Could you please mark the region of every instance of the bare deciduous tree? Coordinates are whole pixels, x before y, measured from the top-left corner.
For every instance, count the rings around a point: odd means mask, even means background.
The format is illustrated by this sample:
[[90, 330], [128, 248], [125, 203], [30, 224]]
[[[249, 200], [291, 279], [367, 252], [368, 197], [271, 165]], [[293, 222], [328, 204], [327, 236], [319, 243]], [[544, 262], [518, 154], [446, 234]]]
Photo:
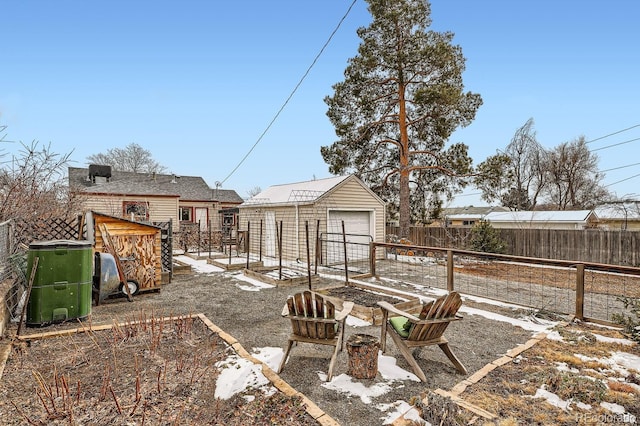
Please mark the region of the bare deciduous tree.
[[88, 156], [87, 160], [90, 164], [109, 165], [115, 170], [139, 173], [165, 173], [168, 169], [152, 158], [152, 153], [148, 150], [135, 143], [132, 143], [123, 148], [112, 148], [103, 153], [99, 153]]
[[483, 192], [483, 199], [490, 202], [498, 200], [504, 206], [514, 210], [529, 210], [535, 208], [542, 191], [546, 183], [546, 150], [538, 143], [533, 125], [533, 119], [529, 119], [525, 124], [516, 131], [505, 151], [489, 158], [478, 166], [478, 173], [475, 183]]
[[562, 143], [548, 153], [547, 165], [546, 170], [549, 183], [545, 190], [550, 202], [557, 208], [561, 210], [591, 208], [602, 202], [611, 198], [611, 194], [601, 183], [604, 176], [598, 169], [598, 157], [590, 151], [586, 145], [585, 138], [582, 136], [573, 141]]
[[[69, 190], [66, 178], [66, 173], [71, 153], [62, 155], [52, 152], [50, 145], [42, 145], [37, 141], [33, 141], [29, 144], [19, 142], [20, 148], [14, 155], [3, 151], [0, 155], [3, 161], [0, 165], [0, 221], [11, 220], [19, 221], [24, 232], [37, 235], [36, 228], [46, 221], [53, 219], [71, 219], [80, 211], [80, 198]], [[0, 126], [0, 133], [5, 130], [7, 126]], [[7, 142], [4, 138], [0, 138], [1, 142]]]

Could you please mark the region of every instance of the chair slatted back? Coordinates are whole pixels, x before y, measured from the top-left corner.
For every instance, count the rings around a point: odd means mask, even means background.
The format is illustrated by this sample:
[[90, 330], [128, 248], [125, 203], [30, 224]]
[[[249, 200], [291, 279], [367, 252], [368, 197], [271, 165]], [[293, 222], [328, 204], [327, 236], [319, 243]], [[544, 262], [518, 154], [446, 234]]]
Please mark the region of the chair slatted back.
[[287, 300], [287, 304], [293, 332], [296, 335], [313, 339], [332, 339], [336, 337], [336, 331], [335, 308], [334, 304], [326, 300], [320, 295], [307, 291], [290, 296]]
[[421, 320], [446, 320], [442, 322], [421, 324], [415, 322], [407, 338], [408, 340], [417, 341], [425, 341], [441, 337], [450, 323], [447, 319], [456, 319], [456, 314], [462, 305], [462, 301], [458, 292], [452, 292], [447, 295], [439, 298], [424, 306], [422, 312], [419, 316]]

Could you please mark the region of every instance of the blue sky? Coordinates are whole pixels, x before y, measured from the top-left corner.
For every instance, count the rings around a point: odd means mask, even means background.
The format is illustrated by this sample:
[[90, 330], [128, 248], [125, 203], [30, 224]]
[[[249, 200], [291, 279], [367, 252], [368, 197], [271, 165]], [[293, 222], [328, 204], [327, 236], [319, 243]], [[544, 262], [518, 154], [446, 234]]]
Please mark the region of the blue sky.
[[[358, 0], [327, 47], [271, 128], [235, 173], [231, 173], [263, 133], [353, 2], [341, 0], [149, 1], [22, 0], [3, 2], [0, 35], [3, 45], [0, 72], [0, 125], [7, 125], [6, 140], [51, 144], [52, 151], [71, 154], [75, 166], [86, 166], [86, 156], [134, 142], [151, 151], [155, 159], [178, 175], [202, 176], [213, 187], [216, 181], [244, 197], [253, 188], [330, 176], [320, 154], [320, 147], [334, 142], [335, 136], [323, 98], [332, 94], [332, 85], [342, 80], [347, 60], [356, 54], [359, 43], [355, 30], [370, 23], [366, 1]], [[533, 117], [539, 141], [548, 148], [584, 135], [589, 141], [640, 124], [640, 47], [640, 2], [633, 0], [594, 1], [590, 0], [432, 0], [432, 30], [452, 31], [466, 58], [465, 89], [481, 94], [484, 101], [472, 125], [455, 133], [450, 141], [467, 143], [475, 165], [506, 146], [517, 129]], [[600, 156], [600, 170], [607, 170], [605, 184], [619, 196], [640, 194], [640, 140], [622, 143], [640, 137], [640, 126], [588, 144]], [[483, 204], [471, 189], [451, 205]], [[19, 145], [7, 142], [1, 148], [10, 155]]]

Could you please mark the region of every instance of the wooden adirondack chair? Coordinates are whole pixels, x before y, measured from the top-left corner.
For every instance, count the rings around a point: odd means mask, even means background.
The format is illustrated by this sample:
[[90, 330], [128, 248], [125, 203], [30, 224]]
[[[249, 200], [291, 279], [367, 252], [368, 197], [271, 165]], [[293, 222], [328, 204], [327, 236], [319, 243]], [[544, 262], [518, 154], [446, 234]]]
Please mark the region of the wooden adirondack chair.
[[334, 304], [326, 300], [319, 294], [309, 291], [304, 291], [289, 297], [283, 313], [291, 320], [292, 332], [288, 340], [288, 344], [277, 373], [282, 371], [294, 343], [299, 342], [324, 345], [330, 345], [335, 347], [330, 363], [328, 373], [328, 382], [332, 379], [337, 353], [342, 350], [346, 318], [353, 308], [353, 302], [344, 302], [342, 310], [337, 312]]
[[423, 306], [421, 313], [418, 317], [398, 309], [386, 302], [381, 301], [377, 303], [382, 309], [383, 317], [381, 328], [381, 348], [384, 354], [386, 347], [386, 337], [387, 331], [404, 357], [413, 369], [415, 374], [425, 383], [426, 377], [413, 355], [411, 349], [425, 346], [438, 345], [460, 373], [467, 374], [467, 370], [450, 349], [447, 339], [442, 336], [451, 321], [463, 319], [457, 313], [462, 304], [461, 296], [456, 292], [452, 292]]

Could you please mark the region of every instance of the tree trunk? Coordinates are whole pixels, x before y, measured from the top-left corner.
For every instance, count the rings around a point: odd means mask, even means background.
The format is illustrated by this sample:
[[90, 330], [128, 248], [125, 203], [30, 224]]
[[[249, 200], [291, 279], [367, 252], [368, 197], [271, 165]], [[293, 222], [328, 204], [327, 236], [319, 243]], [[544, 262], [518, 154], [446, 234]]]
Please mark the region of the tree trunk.
[[400, 175], [399, 201], [399, 216], [400, 238], [408, 238], [411, 222], [410, 195], [409, 180], [410, 176], [409, 161], [409, 141], [407, 125], [407, 119], [405, 93], [405, 86], [399, 83], [399, 114], [398, 121], [400, 133], [399, 173]]
[[380, 346], [380, 342], [376, 337], [364, 334], [353, 334], [347, 341], [346, 345], [349, 357], [347, 374], [355, 378], [364, 379], [372, 379], [377, 375], [378, 367], [378, 353]]

